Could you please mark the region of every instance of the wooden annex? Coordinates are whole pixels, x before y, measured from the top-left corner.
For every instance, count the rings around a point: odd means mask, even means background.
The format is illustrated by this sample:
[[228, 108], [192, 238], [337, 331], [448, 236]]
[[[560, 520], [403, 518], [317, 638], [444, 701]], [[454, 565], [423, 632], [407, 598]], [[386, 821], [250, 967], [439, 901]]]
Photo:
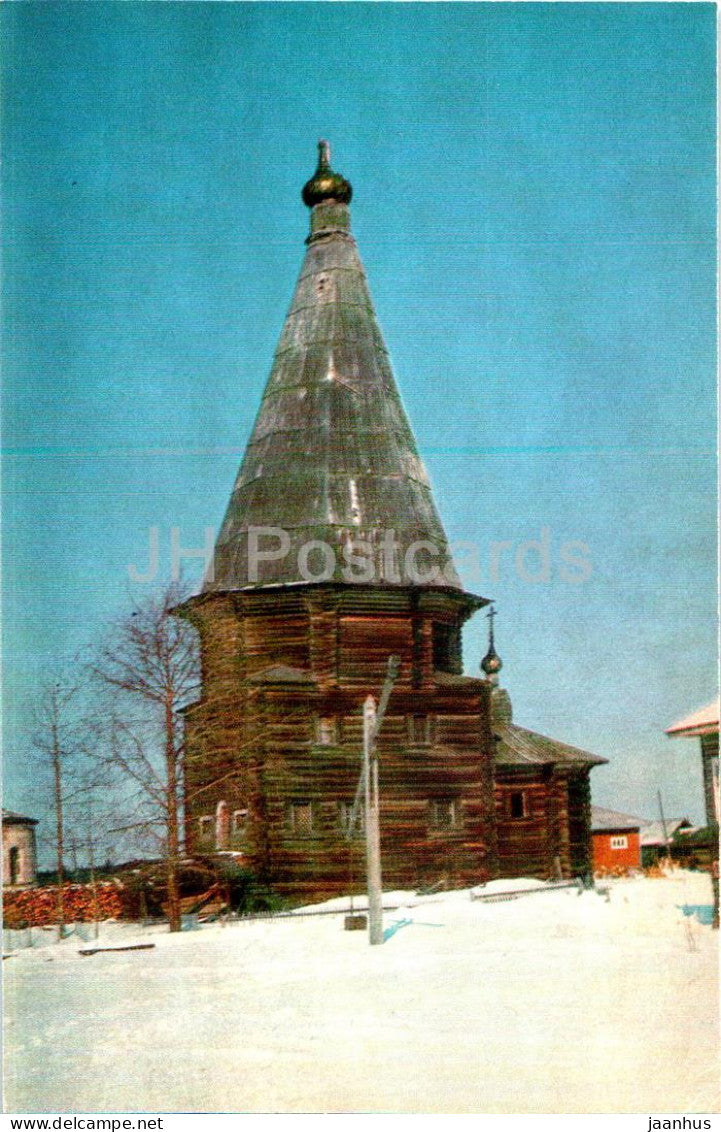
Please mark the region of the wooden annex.
[[364, 867], [362, 831], [348, 841], [346, 830], [360, 768], [363, 702], [368, 695], [378, 696], [390, 654], [400, 657], [400, 669], [379, 739], [383, 876], [385, 887], [475, 884], [499, 875], [568, 876], [591, 871], [589, 771], [600, 759], [514, 725], [508, 695], [496, 685], [501, 664], [492, 642], [480, 678], [463, 675], [462, 630], [465, 622], [489, 601], [462, 588], [395, 383], [350, 226], [351, 185], [331, 170], [327, 143], [321, 143], [318, 170], [302, 191], [312, 216], [307, 252], [261, 404], [202, 591], [177, 611], [199, 630], [202, 661], [202, 694], [186, 712], [186, 842], [189, 853], [237, 852], [275, 890], [299, 900], [329, 896], [361, 886]]

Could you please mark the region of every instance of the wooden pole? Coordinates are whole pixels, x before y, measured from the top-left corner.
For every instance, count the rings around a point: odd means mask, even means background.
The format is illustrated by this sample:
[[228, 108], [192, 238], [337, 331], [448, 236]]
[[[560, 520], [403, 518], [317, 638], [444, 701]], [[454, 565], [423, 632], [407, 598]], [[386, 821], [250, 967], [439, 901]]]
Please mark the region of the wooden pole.
[[363, 755], [365, 798], [366, 854], [367, 868], [368, 910], [369, 944], [374, 945], [383, 943], [382, 902], [382, 887], [381, 870], [377, 756], [374, 751], [374, 742], [376, 726], [376, 705], [372, 696], [368, 696], [364, 703], [363, 716]]

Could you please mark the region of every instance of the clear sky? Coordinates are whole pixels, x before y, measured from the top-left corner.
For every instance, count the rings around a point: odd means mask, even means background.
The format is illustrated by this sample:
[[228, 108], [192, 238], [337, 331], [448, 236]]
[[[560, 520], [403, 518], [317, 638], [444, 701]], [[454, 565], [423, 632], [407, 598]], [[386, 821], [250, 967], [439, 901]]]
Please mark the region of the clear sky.
[[[162, 570], [169, 570], [170, 527], [179, 526], [183, 546], [200, 547], [205, 526], [218, 528], [254, 417], [303, 254], [308, 218], [299, 191], [314, 169], [318, 136], [331, 139], [334, 167], [354, 183], [353, 225], [399, 385], [450, 537], [477, 543], [482, 571], [466, 585], [498, 602], [497, 642], [517, 722], [607, 756], [611, 765], [593, 773], [595, 802], [655, 818], [659, 787], [669, 816], [702, 817], [698, 744], [666, 740], [662, 728], [712, 698], [715, 688], [715, 5], [708, 3], [407, 3], [101, 3], [10, 3], [0, 9], [4, 44], [4, 585], [5, 805], [35, 814], [45, 808], [28, 776], [27, 697], [45, 667], [91, 640], [127, 600], [129, 563], [145, 568], [149, 526], [159, 527]], [[592, 575], [580, 584], [562, 580], [559, 547], [565, 539], [586, 543]], [[521, 576], [513, 556], [548, 528], [550, 580], [528, 581], [541, 564], [531, 549]], [[486, 646], [482, 614], [465, 632], [466, 669], [473, 673]], [[511, 542], [491, 576], [491, 543]]]

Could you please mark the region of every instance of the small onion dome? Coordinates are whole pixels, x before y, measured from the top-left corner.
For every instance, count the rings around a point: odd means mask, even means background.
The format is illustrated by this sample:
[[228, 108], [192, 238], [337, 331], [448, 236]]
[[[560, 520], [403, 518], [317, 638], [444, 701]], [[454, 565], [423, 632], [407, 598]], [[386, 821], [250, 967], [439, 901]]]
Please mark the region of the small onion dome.
[[480, 664], [480, 666], [484, 673], [489, 676], [498, 674], [502, 667], [502, 661], [496, 652], [492, 643]]
[[352, 198], [352, 186], [346, 179], [332, 171], [330, 164], [330, 147], [327, 141], [322, 140], [318, 142], [319, 155], [318, 164], [315, 174], [304, 186], [302, 190], [302, 198], [307, 207], [311, 208], [325, 200], [332, 200], [344, 204], [349, 204]]

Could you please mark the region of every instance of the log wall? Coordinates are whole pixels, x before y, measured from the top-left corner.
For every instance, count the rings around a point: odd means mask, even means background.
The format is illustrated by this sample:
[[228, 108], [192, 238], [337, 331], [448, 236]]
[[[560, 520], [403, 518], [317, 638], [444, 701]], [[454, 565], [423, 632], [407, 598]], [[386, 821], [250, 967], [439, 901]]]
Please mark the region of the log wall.
[[[413, 886], [425, 883], [471, 884], [496, 874], [496, 847], [488, 689], [482, 680], [460, 680], [457, 687], [437, 684], [434, 674], [433, 621], [457, 629], [470, 611], [462, 595], [426, 597], [425, 607], [413, 593], [380, 591], [374, 603], [372, 592], [327, 589], [203, 598], [187, 612], [200, 631], [203, 654], [203, 697], [186, 715], [188, 762], [186, 790], [186, 843], [190, 853], [213, 849], [218, 803], [225, 803], [231, 819], [224, 848], [242, 851], [256, 871], [279, 891], [305, 900], [347, 891], [350, 883], [362, 884], [364, 861], [362, 836], [348, 844], [342, 822], [354, 796], [361, 766], [363, 700], [370, 694], [378, 697], [391, 653], [400, 656], [401, 667], [379, 740], [383, 884]], [[272, 671], [278, 664], [294, 671]], [[450, 664], [457, 665], [457, 647]]]
[[[501, 876], [514, 877], [525, 876], [547, 879], [587, 875], [591, 872], [590, 795], [589, 773], [587, 769], [570, 772], [566, 769], [540, 766], [536, 768], [510, 767], [497, 768], [495, 790], [499, 872]], [[512, 795], [522, 795], [524, 802], [522, 817], [512, 814]]]
[[[587, 874], [591, 870], [589, 772], [549, 766], [494, 766], [488, 682], [459, 676], [461, 626], [474, 607], [464, 594], [347, 587], [315, 587], [195, 598], [184, 611], [200, 631], [203, 660], [202, 699], [187, 712], [186, 845], [191, 854], [223, 849], [239, 851], [266, 882], [295, 899], [319, 899], [361, 884], [364, 873], [363, 838], [347, 843], [342, 822], [354, 796], [361, 766], [363, 701], [369, 694], [378, 698], [391, 653], [400, 656], [401, 665], [379, 740], [383, 877], [386, 887], [476, 883], [496, 875], [546, 878]], [[513, 813], [513, 795], [523, 798], [521, 813]]]

